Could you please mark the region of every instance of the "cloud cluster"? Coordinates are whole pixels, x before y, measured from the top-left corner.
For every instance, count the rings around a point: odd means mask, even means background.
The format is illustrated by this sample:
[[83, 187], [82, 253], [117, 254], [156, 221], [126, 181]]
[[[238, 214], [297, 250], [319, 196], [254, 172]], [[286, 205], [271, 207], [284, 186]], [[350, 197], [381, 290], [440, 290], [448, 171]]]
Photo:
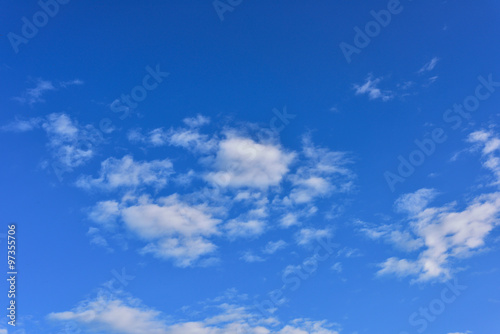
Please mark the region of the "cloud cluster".
[[1, 131], [16, 132], [24, 132], [42, 128], [45, 132], [49, 141], [47, 145], [56, 165], [59, 170], [69, 171], [75, 168], [83, 165], [92, 159], [95, 155], [96, 146], [100, 144], [103, 140], [101, 133], [91, 125], [82, 125], [64, 113], [52, 113], [44, 117], [37, 117], [25, 120], [19, 119], [1, 127]]
[[77, 181], [77, 186], [87, 190], [95, 188], [110, 190], [114, 190], [118, 188], [136, 188], [142, 186], [152, 186], [158, 189], [165, 187], [168, 181], [169, 176], [174, 173], [172, 163], [169, 159], [146, 161], [134, 161], [133, 156], [127, 155], [119, 159], [113, 158], [109, 158], [102, 162], [98, 178], [93, 178], [90, 176], [81, 176]]
[[[302, 150], [298, 152], [285, 149], [275, 138], [263, 140], [248, 133], [227, 127], [210, 135], [202, 133], [200, 127], [209, 124], [209, 118], [200, 115], [184, 120], [185, 127], [166, 130], [155, 129], [144, 135], [137, 133], [132, 136], [133, 141], [153, 150], [156, 145], [185, 149], [197, 159], [198, 166], [185, 172], [174, 170], [173, 162], [169, 158], [146, 161], [135, 160], [130, 154], [120, 158], [109, 158], [101, 163], [101, 168], [97, 177], [82, 175], [75, 184], [84, 189], [104, 192], [109, 197], [100, 201], [90, 210], [89, 216], [103, 232], [122, 229], [146, 245], [139, 250], [143, 253], [150, 253], [159, 258], [171, 260], [178, 266], [184, 267], [200, 264], [217, 256], [217, 240], [222, 238], [231, 241], [258, 237], [271, 229], [300, 225], [299, 219], [306, 220], [318, 213], [317, 202], [338, 193], [348, 193], [353, 187], [354, 173], [347, 167], [351, 162], [346, 154], [315, 146], [309, 138], [304, 138]], [[170, 187], [170, 180], [182, 180], [185, 176], [196, 181], [198, 186], [194, 189]], [[268, 256], [287, 245], [283, 240], [267, 245], [261, 255]], [[249, 262], [260, 261], [263, 257], [247, 251], [240, 259]], [[303, 230], [298, 242], [306, 245], [315, 236], [304, 234], [309, 230]], [[162, 195], [151, 195], [150, 189], [161, 191]]]
[[301, 318], [295, 319], [284, 325], [275, 318], [264, 318], [252, 312], [249, 307], [243, 305], [224, 303], [214, 306], [218, 312], [200, 319], [178, 321], [165, 319], [171, 318], [154, 309], [145, 306], [137, 299], [112, 296], [100, 296], [95, 299], [85, 301], [73, 310], [69, 311], [52, 313], [48, 315], [49, 319], [55, 322], [62, 322], [72, 321], [77, 323], [86, 330], [97, 332], [105, 331], [120, 334], [233, 334], [237, 333], [244, 334], [338, 334], [338, 325], [332, 324], [325, 321], [316, 321]]

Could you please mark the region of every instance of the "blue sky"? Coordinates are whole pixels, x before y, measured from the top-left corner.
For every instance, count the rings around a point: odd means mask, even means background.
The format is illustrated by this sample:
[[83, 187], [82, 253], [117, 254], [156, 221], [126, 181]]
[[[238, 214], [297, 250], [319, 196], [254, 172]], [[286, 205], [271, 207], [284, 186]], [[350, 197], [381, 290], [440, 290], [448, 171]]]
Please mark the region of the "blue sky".
[[[494, 1], [284, 1], [127, 1], [88, 2], [44, 0], [9, 3], [2, 15], [1, 103], [0, 128], [2, 162], [2, 245], [6, 245], [7, 224], [17, 223], [17, 326], [9, 326], [5, 315], [0, 323], [0, 333], [223, 334], [227, 333], [324, 334], [412, 333], [447, 334], [497, 334], [499, 329], [497, 317], [500, 308], [499, 269], [500, 159], [498, 38], [500, 5]], [[1, 284], [4, 307], [8, 307], [7, 285]]]

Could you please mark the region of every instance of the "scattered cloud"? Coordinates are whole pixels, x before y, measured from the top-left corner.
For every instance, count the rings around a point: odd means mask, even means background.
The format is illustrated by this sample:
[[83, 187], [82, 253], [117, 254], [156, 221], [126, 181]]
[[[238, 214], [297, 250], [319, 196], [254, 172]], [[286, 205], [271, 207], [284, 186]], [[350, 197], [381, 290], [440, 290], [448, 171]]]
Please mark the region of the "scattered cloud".
[[36, 81], [35, 87], [29, 88], [19, 97], [15, 97], [14, 99], [21, 103], [26, 103], [30, 105], [37, 103], [45, 102], [43, 95], [48, 92], [56, 90], [56, 89], [51, 81], [42, 80], [41, 78]]
[[43, 119], [39, 117], [28, 119], [24, 120], [18, 119], [6, 125], [0, 127], [1, 132], [2, 131], [9, 132], [24, 132], [31, 131], [39, 127]]
[[80, 126], [77, 122], [72, 120], [68, 115], [60, 113], [54, 113], [48, 115], [42, 125], [42, 127], [46, 132], [49, 138], [49, 146], [53, 155], [64, 168], [72, 169], [85, 163], [95, 156], [95, 152], [94, 148], [97, 142], [102, 140], [97, 130], [92, 125]]
[[329, 238], [332, 237], [333, 232], [329, 229], [320, 229], [308, 228], [304, 228], [300, 230], [296, 236], [296, 240], [298, 245], [305, 246], [309, 245], [315, 241], [319, 239]]
[[500, 185], [500, 158], [497, 153], [500, 149], [500, 139], [492, 133], [484, 130], [479, 130], [481, 131], [476, 131], [470, 134], [468, 138], [469, 142], [476, 145], [471, 150], [475, 150], [479, 149], [481, 151], [483, 162], [483, 167], [493, 173], [493, 179], [490, 185]]
[[[325, 197], [334, 192], [347, 192], [352, 190], [354, 175], [346, 166], [352, 162], [344, 152], [331, 151], [327, 149], [314, 146], [309, 137], [303, 137], [303, 150], [304, 162], [290, 178], [293, 185], [289, 198], [294, 204], [302, 204], [311, 202], [319, 197]], [[294, 222], [289, 220], [285, 225], [289, 225]]]
[[243, 305], [224, 303], [209, 307], [217, 312], [203, 318], [198, 314], [197, 319], [177, 320], [143, 304], [137, 299], [113, 296], [100, 296], [94, 299], [84, 301], [74, 309], [70, 311], [49, 313], [48, 319], [53, 321], [62, 323], [71, 321], [79, 324], [89, 331], [98, 332], [104, 331], [120, 334], [225, 334], [243, 333], [254, 334], [338, 334], [339, 325], [330, 323], [326, 321], [318, 321], [302, 318], [297, 318], [284, 325], [274, 318], [266, 318], [252, 312], [249, 307]]
[[[275, 138], [264, 140], [250, 133], [226, 127], [222, 132], [210, 136], [199, 133], [199, 127], [209, 124], [208, 118], [199, 115], [194, 118], [185, 119], [186, 128], [171, 130], [154, 130], [145, 137], [140, 130], [129, 133], [129, 139], [144, 142], [181, 147], [191, 152], [197, 160], [198, 167], [191, 166], [188, 171], [174, 171], [170, 159], [158, 160], [136, 160], [131, 155], [103, 160], [98, 176], [81, 175], [76, 182], [77, 187], [89, 190], [102, 190], [112, 198], [97, 202], [87, 215], [106, 234], [121, 228], [146, 243], [140, 253], [150, 253], [162, 259], [170, 259], [179, 267], [198, 265], [217, 250], [216, 241], [222, 237], [231, 241], [256, 238], [268, 231], [278, 227], [290, 228], [310, 220], [318, 211], [315, 201], [352, 191], [355, 175], [350, 169], [351, 160], [347, 154], [314, 145], [308, 136], [303, 138], [301, 152], [285, 150]], [[302, 229], [297, 240], [300, 245], [307, 245], [312, 239], [330, 234], [329, 230]], [[265, 245], [260, 255], [270, 255], [286, 246], [283, 240]], [[186, 131], [197, 134], [189, 140], [179, 140]], [[198, 186], [195, 191], [184, 186], [195, 182]], [[146, 195], [146, 187], [152, 187], [157, 193]], [[210, 149], [195, 149], [209, 142]], [[156, 197], [160, 191], [171, 194]], [[154, 234], [143, 234], [148, 230], [155, 230]], [[273, 217], [277, 217], [277, 225], [273, 224]], [[249, 126], [250, 131], [255, 130], [255, 126]], [[203, 230], [207, 226], [211, 226], [211, 230]], [[250, 260], [248, 253], [243, 259]]]
[[153, 200], [147, 196], [139, 196], [125, 195], [121, 202], [111, 201], [99, 202], [91, 211], [89, 217], [98, 223], [106, 225], [113, 224], [118, 218], [122, 221], [125, 228], [139, 239], [148, 243], [142, 250], [143, 253], [151, 253], [158, 258], [173, 259], [176, 265], [182, 267], [192, 266], [201, 257], [215, 251], [216, 247], [208, 238], [220, 233], [217, 227], [221, 220], [213, 217], [210, 209], [205, 205], [191, 205], [181, 200], [178, 195], [174, 194], [167, 197], [163, 197]]
[[81, 176], [76, 183], [78, 187], [89, 190], [95, 188], [107, 190], [114, 190], [118, 188], [138, 188], [144, 186], [152, 186], [157, 189], [163, 188], [167, 183], [170, 176], [174, 173], [172, 164], [169, 159], [146, 161], [134, 161], [133, 156], [127, 155], [119, 159], [113, 158], [109, 158], [102, 162], [98, 178], [93, 178], [90, 176]]
[[420, 74], [431, 71], [435, 68], [440, 59], [437, 57], [435, 57], [421, 67], [418, 72]]
[[344, 270], [343, 269], [342, 263], [338, 262], [337, 262], [330, 268], [334, 271], [338, 273], [340, 273]]
[[263, 258], [259, 256], [254, 254], [250, 251], [246, 251], [241, 257], [242, 260], [249, 263], [259, 262], [263, 262], [264, 260]]
[[449, 279], [453, 273], [451, 265], [452, 261], [472, 255], [474, 251], [478, 251], [484, 246], [486, 237], [498, 224], [498, 216], [500, 212], [500, 193], [497, 192], [478, 196], [462, 210], [456, 210], [456, 203], [447, 204], [441, 207], [427, 207], [417, 212], [409, 212], [409, 221], [412, 234], [423, 243], [423, 249], [416, 260], [399, 259], [395, 257], [390, 258], [381, 264], [381, 268], [378, 273], [379, 275], [394, 274], [401, 277], [410, 276], [417, 276], [417, 281], [425, 281], [437, 279], [442, 280]]
[[279, 240], [274, 242], [272, 241], [268, 242], [264, 248], [263, 251], [263, 253], [268, 254], [273, 254], [279, 250], [280, 250], [286, 247], [287, 245], [287, 243], [286, 242], [282, 240]]
[[64, 81], [58, 82], [54, 84], [52, 81], [40, 79], [35, 80], [35, 86], [26, 90], [22, 95], [14, 98], [14, 99], [23, 104], [27, 104], [32, 105], [45, 102], [44, 98], [43, 98], [45, 94], [51, 91], [55, 91], [59, 88], [66, 88], [73, 85], [83, 85], [84, 82], [78, 79], [68, 81]]
[[406, 212], [412, 214], [416, 214], [424, 209], [438, 194], [436, 190], [432, 189], [422, 188], [415, 192], [416, 193], [405, 194], [401, 196], [397, 199], [395, 203], [395, 207], [396, 211], [401, 212]]
[[375, 80], [371, 74], [365, 80], [365, 82], [361, 85], [355, 84], [354, 87], [356, 95], [368, 95], [369, 99], [372, 100], [380, 99], [385, 102], [390, 100], [395, 96], [392, 92], [388, 90], [384, 91], [379, 88], [378, 89], [378, 85], [383, 78], [375, 78]]
[[246, 238], [253, 237], [261, 235], [264, 231], [265, 226], [265, 222], [257, 220], [244, 220], [234, 219], [226, 223], [224, 227], [227, 232], [228, 237], [231, 239], [242, 238]]
[[210, 172], [206, 175], [206, 179], [215, 185], [222, 187], [239, 188], [244, 187], [266, 189], [272, 186], [277, 186], [282, 180], [284, 176], [289, 170], [289, 166], [296, 154], [286, 152], [278, 145], [258, 143], [251, 139], [242, 137], [235, 134], [227, 134], [227, 137], [219, 143], [218, 148], [213, 166], [214, 171]]

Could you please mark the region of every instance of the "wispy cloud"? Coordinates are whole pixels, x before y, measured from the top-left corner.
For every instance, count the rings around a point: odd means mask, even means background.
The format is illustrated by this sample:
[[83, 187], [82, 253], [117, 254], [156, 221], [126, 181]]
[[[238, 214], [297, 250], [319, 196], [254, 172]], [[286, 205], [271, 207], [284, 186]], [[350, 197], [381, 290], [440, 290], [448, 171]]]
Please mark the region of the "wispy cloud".
[[45, 102], [43, 95], [48, 92], [56, 90], [56, 89], [51, 81], [41, 80], [43, 79], [38, 79], [34, 88], [29, 88], [19, 97], [13, 98], [21, 103], [26, 103], [30, 105], [37, 103]]
[[171, 161], [167, 159], [161, 160], [155, 160], [147, 162], [135, 161], [132, 156], [127, 155], [119, 159], [113, 158], [109, 158], [102, 162], [98, 178], [93, 178], [90, 176], [81, 176], [76, 183], [79, 187], [90, 190], [90, 189], [97, 188], [108, 190], [114, 190], [118, 188], [135, 189], [145, 186], [152, 186], [157, 189], [163, 188], [167, 184], [169, 176], [174, 173], [173, 169], [173, 165]]
[[24, 119], [17, 119], [14, 121], [6, 125], [0, 127], [1, 132], [2, 131], [9, 132], [25, 132], [33, 130], [36, 128], [40, 127], [41, 124], [43, 120], [44, 119], [40, 117], [37, 117], [29, 119], [22, 120]]
[[383, 78], [375, 78], [375, 80], [371, 74], [366, 78], [364, 83], [360, 85], [354, 83], [355, 95], [368, 95], [370, 100], [375, 100], [380, 99], [385, 102], [391, 100], [394, 96], [393, 92], [389, 90], [381, 90], [378, 86], [382, 79]]
[[425, 64], [418, 70], [418, 74], [422, 74], [426, 72], [432, 71], [436, 66], [440, 59], [437, 57], [435, 57]]
[[286, 247], [287, 245], [287, 243], [286, 242], [282, 240], [280, 240], [273, 242], [271, 241], [267, 243], [263, 250], [263, 253], [268, 254], [273, 254], [279, 250], [280, 250]]
[[44, 98], [43, 98], [45, 94], [52, 91], [55, 91], [59, 88], [66, 88], [70, 86], [77, 85], [82, 85], [85, 83], [78, 79], [67, 81], [62, 81], [54, 83], [53, 81], [45, 80], [41, 79], [37, 79], [34, 87], [26, 89], [26, 91], [20, 96], [13, 98], [21, 103], [25, 104], [33, 105], [37, 103], [41, 103], [45, 102]]
[[392, 274], [403, 277], [408, 276], [417, 276], [417, 281], [425, 281], [437, 279], [442, 280], [449, 279], [452, 275], [451, 261], [470, 256], [472, 252], [480, 250], [485, 244], [485, 239], [497, 224], [497, 219], [500, 212], [500, 193], [493, 193], [478, 196], [462, 210], [457, 210], [454, 203], [439, 207], [426, 207], [417, 212], [409, 211], [409, 221], [411, 228], [411, 232], [417, 239], [421, 240], [423, 249], [416, 260], [400, 259], [393, 256], [381, 264], [379, 275]]

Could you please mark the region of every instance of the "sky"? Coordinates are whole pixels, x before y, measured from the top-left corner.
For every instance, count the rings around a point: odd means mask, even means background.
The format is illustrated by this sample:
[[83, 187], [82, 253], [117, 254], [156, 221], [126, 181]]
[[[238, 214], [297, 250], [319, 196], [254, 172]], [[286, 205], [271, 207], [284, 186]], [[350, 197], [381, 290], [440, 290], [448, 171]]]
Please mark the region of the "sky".
[[[0, 96], [1, 210], [0, 240], [7, 279], [7, 227], [16, 224], [16, 298], [7, 297], [10, 285], [2, 279], [0, 333], [73, 334], [373, 334], [498, 334], [500, 303], [500, 127], [499, 2], [491, 0], [468, 1], [430, 0], [270, 1], [225, 0], [193, 1], [120, 1], [33, 0], [4, 3], [1, 22]], [[15, 323], [7, 315], [12, 300], [16, 300]]]

